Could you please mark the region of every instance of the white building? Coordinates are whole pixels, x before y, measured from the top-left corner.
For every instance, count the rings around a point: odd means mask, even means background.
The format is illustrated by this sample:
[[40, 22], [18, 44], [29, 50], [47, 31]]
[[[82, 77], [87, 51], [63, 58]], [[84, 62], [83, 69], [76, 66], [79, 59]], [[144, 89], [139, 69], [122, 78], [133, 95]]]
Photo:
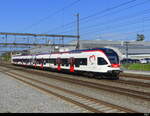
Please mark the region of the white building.
[[[129, 58], [137, 59], [146, 58], [150, 58], [150, 41], [142, 41], [144, 42], [138, 41], [127, 41], [129, 42], [124, 41], [120, 41], [104, 40], [80, 40], [80, 49], [85, 49], [98, 48], [105, 47], [114, 49], [119, 55], [121, 59], [124, 58], [128, 57]], [[52, 51], [60, 51], [62, 52], [71, 50], [75, 50], [77, 41], [71, 41], [73, 42], [69, 43], [69, 46], [59, 47], [61, 46], [53, 46], [41, 47], [29, 50], [31, 54], [38, 53], [45, 53], [49, 52], [50, 53]]]

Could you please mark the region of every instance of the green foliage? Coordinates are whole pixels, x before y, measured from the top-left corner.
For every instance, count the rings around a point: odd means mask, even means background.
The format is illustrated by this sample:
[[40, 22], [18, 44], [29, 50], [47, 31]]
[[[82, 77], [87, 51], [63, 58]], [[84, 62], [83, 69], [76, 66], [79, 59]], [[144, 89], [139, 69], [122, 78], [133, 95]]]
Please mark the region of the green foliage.
[[10, 53], [5, 53], [1, 55], [1, 58], [4, 59], [2, 60], [7, 62], [11, 61], [11, 57]]
[[150, 71], [150, 64], [126, 64], [122, 65], [122, 67], [130, 70], [135, 70], [146, 71]]
[[143, 34], [137, 34], [137, 40], [135, 41], [144, 41], [145, 37]]

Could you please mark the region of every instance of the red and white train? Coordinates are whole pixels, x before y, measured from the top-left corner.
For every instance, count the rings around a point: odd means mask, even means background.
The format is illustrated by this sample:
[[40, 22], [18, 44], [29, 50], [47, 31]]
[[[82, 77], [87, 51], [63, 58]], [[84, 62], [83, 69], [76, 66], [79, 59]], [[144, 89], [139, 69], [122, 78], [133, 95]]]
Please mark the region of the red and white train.
[[79, 50], [75, 50], [66, 52], [50, 53], [41, 54], [27, 55], [12, 56], [12, 64], [25, 66], [27, 67], [31, 67], [45, 69], [45, 68], [50, 69], [58, 70], [59, 71], [68, 71], [73, 73], [74, 72], [87, 74], [99, 77], [104, 77], [108, 78], [117, 79], [119, 78], [119, 74], [121, 70], [120, 67], [119, 57], [117, 53], [113, 50], [108, 48], [95, 48], [97, 49]]

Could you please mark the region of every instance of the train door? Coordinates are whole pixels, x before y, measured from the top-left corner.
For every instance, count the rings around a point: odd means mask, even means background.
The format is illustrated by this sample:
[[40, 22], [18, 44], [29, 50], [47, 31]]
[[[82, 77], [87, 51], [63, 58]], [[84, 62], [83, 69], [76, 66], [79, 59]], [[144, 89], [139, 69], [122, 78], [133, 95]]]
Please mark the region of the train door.
[[25, 60], [25, 65], [23, 66], [27, 67], [28, 61], [27, 57]]
[[34, 68], [38, 67], [36, 65], [37, 61], [35, 57], [33, 63], [34, 64]]
[[23, 59], [21, 59], [21, 63], [23, 66]]
[[70, 68], [70, 72], [74, 72], [75, 61], [75, 57], [74, 59], [73, 57], [69, 59]]
[[42, 70], [44, 67], [43, 65], [44, 63], [43, 59], [44, 58], [40, 59], [41, 66], [40, 66]]
[[57, 58], [56, 62], [57, 66], [57, 70], [60, 71], [61, 69], [61, 58]]

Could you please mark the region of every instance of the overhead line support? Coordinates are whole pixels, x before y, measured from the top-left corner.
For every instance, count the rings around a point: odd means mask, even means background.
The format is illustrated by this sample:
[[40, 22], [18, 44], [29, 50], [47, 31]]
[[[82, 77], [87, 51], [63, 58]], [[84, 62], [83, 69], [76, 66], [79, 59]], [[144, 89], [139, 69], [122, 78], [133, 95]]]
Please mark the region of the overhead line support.
[[35, 37], [39, 36], [52, 37], [60, 37], [73, 38], [78, 38], [78, 36], [74, 35], [62, 35], [48, 34], [39, 34], [25, 33], [12, 33], [0, 32], [0, 35], [12, 35], [25, 36], [35, 36], [33, 37], [37, 36]]

